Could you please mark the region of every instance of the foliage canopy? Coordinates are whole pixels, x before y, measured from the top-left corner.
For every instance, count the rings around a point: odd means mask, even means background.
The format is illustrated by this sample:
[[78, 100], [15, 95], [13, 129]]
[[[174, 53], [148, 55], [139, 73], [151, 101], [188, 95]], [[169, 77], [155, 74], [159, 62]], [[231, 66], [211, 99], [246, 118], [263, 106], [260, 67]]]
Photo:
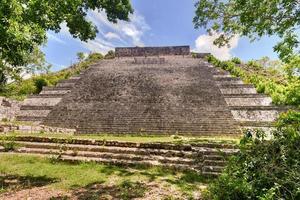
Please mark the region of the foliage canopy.
[[[220, 200], [264, 200], [287, 199], [300, 199], [300, 115], [300, 111], [290, 111], [282, 114], [277, 122], [277, 128], [266, 138], [266, 134], [263, 130], [259, 129], [253, 131], [249, 130], [245, 130], [245, 136], [241, 141], [239, 147], [239, 152], [231, 158], [225, 170], [222, 174], [214, 183], [209, 186], [207, 193], [207, 199]], [[299, 62], [299, 57], [292, 57], [291, 61], [285, 65], [285, 73], [279, 72], [273, 69], [265, 68], [257, 62], [253, 61], [246, 64], [236, 64], [236, 59], [222, 62], [212, 56], [208, 56], [208, 61], [216, 66], [228, 71], [233, 75], [239, 77], [245, 82], [253, 84], [259, 92], [265, 93], [271, 96], [274, 103], [278, 105], [293, 105], [296, 110], [300, 105], [300, 77], [295, 73]]]
[[214, 42], [216, 45], [221, 46], [227, 45], [232, 37], [237, 34], [243, 36], [249, 37], [251, 40], [255, 40], [263, 36], [269, 36], [274, 35], [278, 36], [283, 40], [274, 47], [275, 51], [279, 53], [279, 57], [286, 62], [292, 54], [293, 56], [299, 45], [299, 39], [296, 33], [296, 29], [299, 28], [300, 20], [300, 4], [298, 0], [224, 0], [201, 0], [196, 3], [196, 15], [193, 21], [196, 28], [203, 27], [207, 28], [207, 31], [211, 33], [214, 32], [220, 33], [219, 37]]
[[119, 20], [129, 20], [129, 14], [133, 12], [133, 10], [130, 4], [130, 0], [51, 0], [1, 0], [0, 9], [0, 66], [9, 67], [13, 68], [17, 66], [24, 66], [30, 63], [29, 56], [35, 49], [46, 42], [46, 33], [49, 29], [58, 33], [61, 29], [61, 25], [65, 23], [73, 37], [78, 38], [83, 41], [96, 38], [97, 28], [92, 23], [86, 19], [89, 10], [94, 10], [105, 11], [109, 21], [116, 23]]

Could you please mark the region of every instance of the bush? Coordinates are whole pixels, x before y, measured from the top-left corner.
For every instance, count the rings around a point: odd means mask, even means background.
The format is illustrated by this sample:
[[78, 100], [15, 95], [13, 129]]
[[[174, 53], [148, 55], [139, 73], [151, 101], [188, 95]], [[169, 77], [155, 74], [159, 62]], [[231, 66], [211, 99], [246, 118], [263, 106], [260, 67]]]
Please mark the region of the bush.
[[252, 60], [248, 62], [247, 65], [252, 68], [256, 70], [260, 70], [264, 68], [258, 63]]
[[33, 83], [29, 81], [25, 81], [25, 83], [24, 81], [22, 85], [21, 83], [19, 88], [15, 88], [18, 90], [20, 91], [17, 91], [18, 95], [22, 95], [33, 94], [36, 92], [36, 88], [34, 84], [31, 84]]
[[231, 63], [232, 62], [236, 64], [241, 64], [242, 63], [240, 59], [237, 57], [235, 57], [231, 59]]
[[111, 50], [109, 51], [108, 52], [105, 56], [104, 58], [107, 59], [114, 59], [115, 57], [115, 52]]
[[93, 61], [91, 62], [96, 61], [103, 59], [104, 58], [102, 54], [100, 53], [93, 53], [89, 55], [87, 59], [89, 61]]
[[35, 94], [37, 94], [41, 92], [44, 86], [48, 86], [49, 84], [47, 80], [45, 78], [39, 77], [40, 78], [36, 78], [34, 81], [34, 84], [36, 88]]
[[300, 116], [299, 112], [291, 111], [280, 116], [277, 129], [273, 134], [274, 139], [268, 140], [265, 139], [265, 133], [259, 129], [253, 132], [247, 131], [244, 138], [240, 141], [240, 152], [235, 156], [231, 158], [228, 165], [223, 173], [214, 183], [209, 186], [208, 191], [206, 195], [208, 199], [221, 200], [241, 200], [245, 199], [258, 200], [285, 199], [300, 199]]
[[281, 105], [289, 105], [300, 106], [300, 79], [296, 78], [289, 79], [285, 79], [282, 75], [279, 74], [271, 75], [268, 70], [265, 70], [259, 65], [254, 61], [251, 61], [247, 64], [255, 71], [252, 71], [236, 65], [233, 61], [220, 61], [210, 54], [207, 59], [210, 63], [225, 70], [229, 72], [234, 76], [239, 77], [246, 83], [250, 83], [253, 84], [258, 92], [267, 94], [271, 96], [274, 104]]

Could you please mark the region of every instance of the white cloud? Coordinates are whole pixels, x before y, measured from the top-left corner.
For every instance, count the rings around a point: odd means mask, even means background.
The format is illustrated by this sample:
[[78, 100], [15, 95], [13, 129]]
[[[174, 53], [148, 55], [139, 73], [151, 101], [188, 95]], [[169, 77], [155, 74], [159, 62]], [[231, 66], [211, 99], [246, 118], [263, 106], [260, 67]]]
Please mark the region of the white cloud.
[[231, 58], [232, 56], [231, 51], [238, 46], [239, 36], [234, 36], [229, 43], [229, 47], [225, 46], [220, 48], [212, 43], [220, 35], [215, 33], [211, 35], [202, 35], [197, 38], [195, 42], [195, 47], [194, 51], [202, 53], [210, 53], [222, 60], [227, 60]]
[[126, 41], [126, 43], [131, 44], [135, 46], [144, 46], [144, 44], [142, 40], [142, 37], [146, 31], [149, 31], [150, 29], [149, 25], [146, 22], [143, 16], [139, 15], [137, 11], [129, 16], [130, 21], [129, 22], [123, 21], [119, 21], [115, 24], [110, 22], [107, 18], [105, 12], [101, 11], [102, 12], [92, 11], [89, 17], [91, 21], [92, 21], [97, 25], [99, 29], [103, 28], [107, 28], [111, 29], [110, 35], [111, 37], [113, 33], [115, 37], [117, 35], [124, 41]]
[[[80, 43], [83, 47], [92, 52], [99, 52], [105, 55], [109, 50], [113, 50], [115, 47], [120, 45], [120, 43], [127, 46], [144, 46], [142, 38], [146, 31], [150, 30], [149, 26], [146, 22], [143, 16], [142, 16], [136, 11], [129, 16], [130, 21], [118, 21], [118, 23], [113, 23], [108, 20], [104, 11], [90, 11], [87, 17], [88, 20], [93, 22], [97, 27], [99, 31], [96, 38], [87, 42], [83, 42], [78, 39], [76, 41]], [[62, 22], [60, 34], [69, 39], [73, 38], [72, 37], [66, 24]], [[52, 35], [49, 35], [49, 39], [55, 40], [57, 42], [65, 42], [56, 37], [53, 33]]]
[[114, 45], [100, 38], [96, 38], [95, 40], [91, 40], [87, 42], [84, 42], [82, 43], [85, 48], [92, 52], [98, 52], [104, 54], [106, 54], [109, 50], [113, 50], [114, 49]]
[[48, 35], [49, 40], [51, 40], [61, 44], [65, 44], [67, 43], [55, 35], [51, 33], [48, 32], [47, 37]]
[[109, 32], [105, 34], [104, 37], [109, 40], [115, 40], [113, 39], [121, 40], [121, 38], [117, 33]]

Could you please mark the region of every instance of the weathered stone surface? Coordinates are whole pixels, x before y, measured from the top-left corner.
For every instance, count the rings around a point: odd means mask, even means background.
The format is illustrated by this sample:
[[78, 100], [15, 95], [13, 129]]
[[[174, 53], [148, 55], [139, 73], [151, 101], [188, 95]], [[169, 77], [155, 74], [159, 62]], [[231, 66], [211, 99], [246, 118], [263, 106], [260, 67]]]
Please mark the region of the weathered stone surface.
[[182, 134], [204, 135], [237, 134], [238, 129], [230, 111], [218, 87], [213, 79], [213, 75], [208, 67], [204, 65], [200, 59], [194, 59], [190, 57], [174, 56], [165, 57], [166, 62], [158, 65], [133, 64], [134, 58], [124, 58], [103, 61], [98, 65], [89, 68], [79, 81], [75, 87], [53, 109], [45, 119], [43, 123], [49, 126], [56, 126], [68, 128], [75, 128], [80, 133], [135, 133]]
[[135, 57], [134, 60], [133, 64], [162, 64], [166, 62], [165, 59], [166, 58], [156, 57], [149, 57], [151, 58], [147, 57], [148, 58], [140, 57]]
[[275, 120], [282, 111], [277, 107], [272, 106], [271, 98], [257, 93], [252, 84], [244, 84], [240, 78], [231, 76], [229, 72], [214, 67], [202, 59], [196, 59], [190, 56], [188, 45], [178, 47], [161, 47], [155, 48], [151, 47], [139, 48], [117, 48], [116, 53], [120, 58], [109, 60], [105, 60], [93, 65], [78, 76], [62, 81], [55, 87], [44, 87], [40, 95], [31, 96], [21, 108], [21, 115], [17, 118], [23, 121], [37, 121], [49, 126], [76, 129], [78, 133], [140, 133], [163, 134], [208, 135], [225, 135], [240, 134], [240, 124], [249, 123], [241, 126], [253, 127], [259, 122], [267, 126]]
[[20, 109], [22, 102], [21, 102], [14, 100], [9, 99], [2, 97], [0, 97], [0, 121], [2, 120], [6, 120], [10, 121], [15, 119], [20, 110]]
[[188, 46], [173, 46], [171, 47], [119, 47], [115, 49], [115, 53], [117, 57], [127, 57], [146, 56], [152, 56], [175, 55], [189, 55], [190, 53], [190, 47]]

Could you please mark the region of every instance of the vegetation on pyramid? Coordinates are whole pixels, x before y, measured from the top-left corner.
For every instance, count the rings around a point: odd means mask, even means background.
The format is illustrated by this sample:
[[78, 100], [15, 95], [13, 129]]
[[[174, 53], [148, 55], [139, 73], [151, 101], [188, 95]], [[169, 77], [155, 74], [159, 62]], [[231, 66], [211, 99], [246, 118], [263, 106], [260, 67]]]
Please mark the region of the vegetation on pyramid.
[[241, 77], [243, 81], [254, 84], [256, 88], [259, 92], [267, 94], [271, 96], [275, 104], [292, 106], [292, 110], [282, 114], [277, 122], [276, 128], [271, 134], [267, 135], [263, 130], [259, 129], [252, 131], [246, 130], [244, 138], [240, 141], [239, 148], [239, 152], [229, 160], [229, 163], [223, 173], [214, 183], [210, 184], [206, 194], [206, 199], [223, 200], [232, 200], [255, 199], [260, 200], [283, 199], [300, 199], [300, 162], [300, 113], [298, 109], [300, 108], [300, 93], [299, 58], [295, 57], [289, 63], [284, 65], [283, 71], [265, 68], [253, 61], [243, 64], [239, 59], [235, 58], [230, 61], [221, 61], [210, 55], [207, 60], [214, 65], [228, 71], [237, 77]]
[[40, 93], [44, 86], [55, 86], [59, 81], [68, 79], [72, 76], [80, 74], [83, 70], [87, 69], [90, 65], [99, 61], [105, 57], [99, 53], [92, 53], [85, 59], [76, 64], [75, 64], [68, 68], [61, 70], [57, 72], [50, 72], [42, 74], [34, 75], [30, 78], [25, 80], [23, 79], [18, 79], [13, 82], [9, 84], [2, 85], [0, 92], [0, 96], [2, 96], [19, 100], [23, 100], [29, 95], [36, 94]]
[[274, 104], [279, 105], [287, 105], [300, 106], [300, 77], [298, 72], [300, 63], [299, 57], [295, 57], [287, 64], [285, 64], [282, 71], [272, 68], [266, 68], [254, 61], [251, 61], [247, 63], [243, 63], [238, 59], [235, 58], [229, 61], [221, 61], [211, 55], [207, 57], [208, 61], [215, 66], [223, 69], [230, 72], [233, 76], [239, 77], [246, 83], [250, 83], [254, 85], [256, 89], [259, 93], [263, 93], [271, 96]]

